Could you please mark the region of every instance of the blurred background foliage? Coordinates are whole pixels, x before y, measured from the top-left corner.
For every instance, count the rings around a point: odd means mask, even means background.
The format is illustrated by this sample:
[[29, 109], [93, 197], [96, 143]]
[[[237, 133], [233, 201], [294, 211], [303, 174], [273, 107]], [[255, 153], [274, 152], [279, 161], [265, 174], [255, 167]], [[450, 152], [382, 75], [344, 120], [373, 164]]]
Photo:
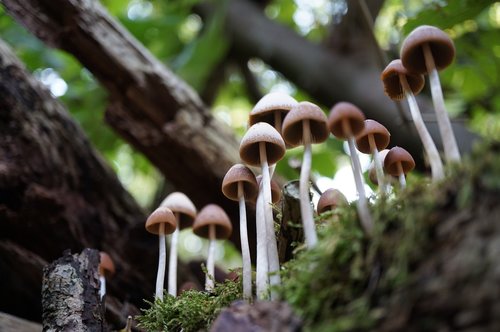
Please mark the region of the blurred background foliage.
[[[247, 117], [255, 102], [249, 92], [245, 75], [251, 74], [261, 94], [277, 90], [291, 94], [298, 100], [309, 100], [307, 94], [259, 59], [250, 59], [240, 66], [229, 60], [230, 42], [224, 34], [223, 22], [225, 1], [218, 1], [219, 11], [209, 20], [204, 22], [194, 9], [203, 0], [164, 1], [149, 0], [100, 0], [110, 13], [114, 16], [163, 63], [184, 79], [204, 97], [213, 85], [214, 72], [223, 76], [223, 82], [205, 99], [216, 117], [233, 128], [236, 135], [241, 137], [246, 129]], [[455, 41], [457, 56], [453, 65], [441, 73], [445, 96], [451, 115], [463, 118], [472, 130], [482, 135], [500, 139], [500, 2], [488, 0], [386, 0], [375, 22], [374, 32], [379, 43], [390, 59], [398, 57], [400, 43], [412, 29], [421, 24], [435, 25], [445, 30]], [[162, 182], [161, 176], [142, 155], [136, 152], [105, 125], [103, 117], [107, 102], [107, 93], [94, 79], [92, 75], [68, 54], [50, 49], [27, 32], [0, 9], [0, 31], [2, 38], [8, 42], [30, 71], [60, 99], [84, 129], [93, 143], [116, 171], [121, 181], [143, 207], [150, 209], [156, 193]], [[313, 42], [320, 43], [327, 37], [332, 26], [340, 22], [349, 9], [347, 0], [275, 0], [265, 4], [265, 14]], [[313, 169], [318, 177], [330, 178], [342, 167], [348, 167], [342, 143], [331, 139], [327, 143], [314, 147]], [[277, 172], [287, 179], [298, 178], [296, 161], [301, 159], [301, 148], [289, 150], [286, 160], [278, 165]], [[188, 254], [194, 248], [185, 248]], [[202, 245], [193, 240], [197, 248]]]

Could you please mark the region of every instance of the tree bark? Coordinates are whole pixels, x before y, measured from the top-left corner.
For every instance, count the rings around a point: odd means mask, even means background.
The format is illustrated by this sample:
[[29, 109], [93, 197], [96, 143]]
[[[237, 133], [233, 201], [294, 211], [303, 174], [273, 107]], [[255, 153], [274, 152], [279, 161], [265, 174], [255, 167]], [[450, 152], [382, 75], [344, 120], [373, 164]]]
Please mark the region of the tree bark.
[[[145, 155], [177, 189], [186, 193], [199, 208], [208, 203], [218, 203], [232, 216], [237, 217], [238, 208], [223, 196], [220, 186], [226, 171], [238, 160], [238, 144], [231, 130], [214, 119], [197, 94], [183, 81], [177, 77], [156, 59], [114, 19], [108, 14], [97, 0], [29, 0], [20, 2], [16, 0], [1, 0], [7, 11], [39, 38], [50, 46], [60, 48], [72, 54], [86, 67], [90, 70], [109, 92], [109, 103], [106, 113], [106, 121], [123, 137]], [[237, 236], [233, 237], [238, 244]]]
[[86, 249], [81, 253], [72, 255], [68, 250], [59, 258], [44, 269], [42, 292], [42, 318], [44, 331], [70, 331], [74, 332], [95, 331], [106, 331], [106, 326], [104, 315], [104, 306], [100, 299], [99, 290], [100, 286], [98, 274], [99, 254], [98, 250]]

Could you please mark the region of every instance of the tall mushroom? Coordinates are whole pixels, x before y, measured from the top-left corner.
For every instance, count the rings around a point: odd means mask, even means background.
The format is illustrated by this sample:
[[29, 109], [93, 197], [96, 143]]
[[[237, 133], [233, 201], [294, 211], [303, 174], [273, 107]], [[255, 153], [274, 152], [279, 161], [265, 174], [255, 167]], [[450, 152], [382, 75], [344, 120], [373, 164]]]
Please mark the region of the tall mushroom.
[[313, 216], [313, 208], [310, 199], [310, 187], [309, 183], [312, 159], [312, 144], [324, 142], [328, 138], [329, 134], [327, 123], [327, 119], [323, 111], [315, 104], [308, 102], [301, 102], [292, 108], [285, 118], [282, 129], [282, 134], [283, 138], [288, 145], [294, 147], [300, 145], [304, 146], [303, 160], [300, 174], [299, 191], [300, 197], [301, 215], [305, 238], [307, 247], [312, 248], [317, 244], [317, 236]]
[[102, 299], [106, 293], [106, 279], [110, 278], [114, 275], [115, 271], [115, 267], [113, 262], [111, 258], [106, 252], [102, 251], [100, 253], [100, 262], [98, 268], [98, 272], [100, 283], [100, 292], [99, 290], [101, 301]]
[[173, 296], [177, 296], [177, 269], [178, 253], [177, 255], [179, 231], [186, 228], [191, 227], [196, 216], [196, 208], [190, 199], [184, 194], [180, 192], [173, 192], [164, 199], [160, 205], [168, 208], [175, 214], [177, 225], [175, 231], [172, 233], [170, 246], [168, 277], [168, 293]]
[[[270, 225], [274, 225], [273, 213], [271, 203], [271, 192], [269, 168], [268, 164], [274, 164], [284, 156], [286, 150], [284, 141], [277, 130], [267, 123], [263, 122], [259, 122], [250, 127], [242, 139], [240, 145], [240, 158], [246, 163], [253, 166], [261, 166], [262, 174], [262, 184], [259, 189], [259, 195], [262, 195], [264, 210], [264, 221], [257, 218], [257, 285], [257, 296], [260, 298], [265, 297], [266, 288], [264, 288], [267, 283], [267, 273], [265, 264], [262, 261], [262, 255], [268, 254], [268, 260], [269, 272], [272, 273], [270, 280], [271, 285], [277, 285], [281, 283], [279, 272], [279, 260], [276, 240], [274, 232], [267, 234], [266, 229]], [[259, 244], [261, 244], [260, 253], [261, 262], [259, 262]]]
[[328, 125], [331, 133], [336, 137], [340, 139], [347, 140], [349, 148], [354, 178], [359, 198], [357, 202], [357, 208], [362, 226], [366, 234], [371, 235], [373, 228], [373, 221], [368, 208], [368, 203], [364, 187], [364, 181], [362, 175], [360, 163], [355, 145], [355, 136], [363, 130], [365, 117], [361, 110], [356, 106], [348, 102], [338, 102], [331, 110], [328, 119]]
[[[274, 204], [278, 203], [281, 198], [281, 189], [278, 183], [273, 179], [271, 179], [271, 202]], [[262, 180], [262, 175], [258, 175], [256, 178], [256, 180], [259, 187]]]
[[356, 146], [359, 151], [366, 154], [372, 154], [376, 172], [379, 189], [380, 193], [385, 193], [386, 191], [384, 180], [384, 176], [383, 165], [378, 151], [385, 149], [389, 145], [390, 137], [389, 131], [381, 124], [375, 120], [367, 119], [364, 123], [364, 129], [356, 136]]
[[252, 285], [251, 262], [247, 231], [247, 221], [245, 201], [247, 200], [251, 201], [255, 199], [258, 193], [258, 187], [255, 176], [249, 168], [241, 164], [236, 164], [229, 169], [224, 178], [222, 184], [222, 191], [227, 198], [239, 202], [240, 226], [240, 237], [243, 267], [242, 265], [243, 289], [243, 295], [245, 299], [250, 299], [252, 296]]
[[165, 235], [173, 233], [177, 226], [176, 219], [172, 211], [168, 208], [160, 206], [156, 210], [155, 209], [147, 219], [145, 226], [146, 230], [151, 233], [159, 236], [159, 259], [155, 293], [156, 298], [163, 300], [163, 292], [164, 278], [166, 263], [166, 254]]
[[347, 200], [343, 194], [337, 189], [331, 188], [323, 192], [318, 201], [317, 207], [317, 211], [318, 215], [330, 210], [332, 210], [340, 206], [348, 204]]
[[220, 206], [213, 204], [208, 204], [198, 213], [193, 224], [193, 231], [196, 235], [209, 239], [209, 247], [206, 265], [207, 271], [205, 286], [206, 291], [210, 291], [214, 289], [215, 252], [216, 239], [225, 239], [229, 238], [232, 232], [232, 225], [229, 218], [225, 212]]
[[403, 65], [408, 71], [420, 74], [428, 73], [429, 77], [432, 98], [436, 113], [437, 121], [443, 144], [446, 160], [449, 162], [456, 162], [460, 161], [460, 154], [450, 121], [446, 110], [438, 72], [451, 64], [455, 55], [455, 48], [453, 42], [449, 36], [441, 30], [432, 26], [424, 25], [416, 28], [407, 36], [402, 45], [400, 57]]
[[423, 147], [431, 168], [432, 178], [438, 180], [444, 177], [443, 165], [439, 153], [433, 140], [424, 122], [418, 105], [415, 96], [423, 89], [424, 83], [424, 77], [420, 74], [410, 73], [403, 65], [400, 59], [392, 61], [384, 70], [380, 76], [384, 84], [385, 94], [390, 98], [394, 100], [399, 100], [406, 96], [406, 97], [417, 132], [422, 142]]
[[[374, 162], [372, 161], [370, 164], [368, 177], [373, 184], [377, 186], [378, 186], [378, 180], [377, 176]], [[383, 166], [386, 155], [389, 151], [388, 149], [384, 149], [380, 151], [379, 152], [379, 158]], [[384, 182], [387, 180], [386, 175], [384, 170]], [[386, 189], [387, 188], [390, 183], [387, 183]]]
[[282, 127], [282, 122], [285, 116], [291, 108], [297, 104], [297, 102], [293, 97], [281, 92], [271, 92], [262, 97], [253, 108], [249, 116], [249, 125], [251, 126], [259, 122], [264, 122], [268, 123], [276, 129], [281, 135]]
[[401, 187], [404, 188], [406, 187], [406, 180], [405, 175], [412, 170], [415, 166], [414, 160], [409, 152], [401, 147], [396, 146], [391, 148], [386, 157], [384, 161], [384, 168], [387, 173], [393, 176], [398, 177]]

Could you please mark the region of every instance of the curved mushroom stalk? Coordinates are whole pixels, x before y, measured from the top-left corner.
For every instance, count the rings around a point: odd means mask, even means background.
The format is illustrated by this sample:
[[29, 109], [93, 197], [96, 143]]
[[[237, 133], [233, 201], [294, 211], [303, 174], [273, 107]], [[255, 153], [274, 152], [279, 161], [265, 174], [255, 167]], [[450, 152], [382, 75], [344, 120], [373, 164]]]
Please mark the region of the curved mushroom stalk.
[[165, 275], [166, 261], [166, 250], [165, 237], [164, 224], [162, 223], [159, 227], [159, 256], [157, 276], [156, 282], [155, 295], [159, 299], [163, 300], [164, 279]]
[[207, 260], [207, 272], [205, 286], [205, 290], [209, 291], [213, 290], [214, 286], [215, 272], [215, 254], [216, 238], [215, 234], [216, 230], [214, 225], [209, 225], [209, 244]]
[[[177, 296], [177, 265], [178, 257], [177, 250], [178, 246], [179, 228], [179, 222], [175, 230], [171, 235], [169, 259], [168, 280], [168, 293], [173, 296]], [[175, 212], [176, 219], [179, 220], [178, 212]]]

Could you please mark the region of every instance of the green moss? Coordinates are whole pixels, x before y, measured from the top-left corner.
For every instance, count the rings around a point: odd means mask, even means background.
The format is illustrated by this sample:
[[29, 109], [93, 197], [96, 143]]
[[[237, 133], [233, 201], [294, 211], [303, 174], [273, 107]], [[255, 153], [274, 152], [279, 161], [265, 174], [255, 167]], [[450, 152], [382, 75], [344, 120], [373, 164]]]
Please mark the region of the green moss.
[[371, 208], [376, 227], [372, 238], [367, 238], [361, 230], [354, 205], [341, 208], [334, 213], [329, 212], [317, 217], [319, 242], [314, 249], [298, 253], [295, 259], [285, 264], [282, 274], [283, 286], [278, 290], [282, 296], [304, 320], [305, 331], [371, 331], [384, 312], [384, 306], [391, 296], [409, 284], [412, 278], [412, 271], [429, 253], [436, 225], [451, 212], [459, 210], [474, 203], [476, 197], [486, 190], [500, 192], [500, 143], [490, 143], [478, 147], [471, 157], [464, 158], [462, 165], [455, 165], [447, 170], [450, 175], [441, 183], [432, 183], [424, 179], [409, 185], [406, 191], [396, 192], [389, 197], [378, 198]]
[[148, 331], [182, 331], [187, 332], [194, 331], [207, 330], [220, 311], [234, 301], [238, 299], [242, 298], [242, 287], [241, 282], [236, 282], [227, 280], [223, 283], [216, 283], [213, 292], [208, 292], [192, 290], [185, 291], [176, 298], [166, 293], [163, 300], [156, 299], [153, 303], [146, 300], [150, 308], [143, 311], [143, 315], [137, 317], [140, 326]]

